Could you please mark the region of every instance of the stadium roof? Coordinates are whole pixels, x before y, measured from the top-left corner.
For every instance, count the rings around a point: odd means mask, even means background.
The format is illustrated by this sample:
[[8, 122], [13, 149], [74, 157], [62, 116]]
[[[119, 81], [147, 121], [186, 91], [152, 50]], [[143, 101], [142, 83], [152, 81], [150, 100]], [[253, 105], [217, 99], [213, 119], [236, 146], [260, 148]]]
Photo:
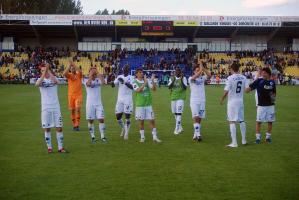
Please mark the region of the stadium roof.
[[177, 37], [194, 38], [198, 37], [221, 38], [230, 38], [236, 35], [271, 35], [288, 37], [299, 38], [299, 16], [295, 16], [291, 17], [287, 16], [202, 16], [196, 15], [194, 16], [166, 15], [80, 15], [0, 15], [0, 35], [4, 36], [25, 37], [70, 37], [79, 39], [83, 37], [112, 37], [114, 41], [119, 41], [121, 37], [140, 37], [142, 32], [142, 27], [145, 22], [162, 23], [170, 22], [173, 29], [172, 37]]

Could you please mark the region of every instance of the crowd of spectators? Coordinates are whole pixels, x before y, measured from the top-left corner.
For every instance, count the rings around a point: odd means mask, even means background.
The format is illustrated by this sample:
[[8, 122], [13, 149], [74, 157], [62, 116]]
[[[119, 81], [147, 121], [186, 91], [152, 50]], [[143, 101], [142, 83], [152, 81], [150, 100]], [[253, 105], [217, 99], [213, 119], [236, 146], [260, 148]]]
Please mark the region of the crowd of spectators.
[[[168, 49], [168, 51], [161, 52], [156, 49], [138, 49], [134, 51], [129, 51], [126, 49], [117, 49], [113, 51], [102, 54], [94, 58], [87, 52], [81, 52], [79, 51], [74, 54], [72, 54], [69, 48], [46, 48], [33, 48], [19, 48], [17, 52], [13, 52], [4, 54], [0, 53], [0, 67], [14, 64], [14, 68], [19, 70], [19, 75], [13, 76], [9, 76], [9, 70], [0, 76], [0, 80], [6, 79], [18, 81], [29, 82], [30, 78], [36, 78], [40, 76], [39, 71], [39, 67], [42, 62], [48, 62], [55, 73], [59, 76], [66, 67], [57, 59], [65, 57], [72, 57], [73, 62], [79, 62], [83, 57], [88, 59], [93, 66], [93, 63], [101, 63], [105, 62], [109, 65], [102, 65], [105, 75], [110, 79], [121, 71], [122, 66], [129, 63], [124, 63], [124, 61], [128, 61], [131, 57], [144, 59], [141, 66], [145, 70], [172, 70], [176, 67], [182, 68], [186, 75], [191, 75], [193, 66], [197, 64], [198, 60], [202, 60], [207, 68], [211, 70], [212, 74], [212, 78], [226, 78], [229, 74], [226, 68], [220, 67], [223, 65], [228, 65], [243, 58], [255, 58], [263, 64], [263, 66], [259, 66], [251, 60], [244, 62], [239, 62], [243, 69], [242, 72], [247, 78], [253, 78], [255, 72], [260, 67], [267, 66], [271, 68], [273, 73], [275, 73], [281, 77], [283, 77], [283, 69], [288, 66], [299, 66], [299, 57], [288, 58], [283, 55], [279, 56], [272, 51], [267, 50], [259, 52], [248, 51], [226, 52], [227, 57], [225, 59], [215, 60], [207, 50], [197, 54], [191, 47], [184, 50], [176, 49]], [[20, 56], [20, 53], [27, 54], [28, 59], [15, 59]], [[169, 74], [162, 74], [161, 82], [165, 82], [169, 76]]]

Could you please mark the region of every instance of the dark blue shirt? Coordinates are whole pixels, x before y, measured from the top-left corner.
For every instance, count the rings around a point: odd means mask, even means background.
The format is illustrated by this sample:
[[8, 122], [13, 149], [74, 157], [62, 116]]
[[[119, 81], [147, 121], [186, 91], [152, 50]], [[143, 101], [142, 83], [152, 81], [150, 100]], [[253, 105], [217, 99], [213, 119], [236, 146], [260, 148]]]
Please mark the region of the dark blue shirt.
[[272, 80], [268, 80], [261, 78], [259, 78], [249, 85], [249, 86], [251, 89], [252, 90], [256, 89], [257, 90], [258, 100], [258, 106], [269, 106], [274, 105], [275, 101], [276, 91], [276, 86], [274, 81]]

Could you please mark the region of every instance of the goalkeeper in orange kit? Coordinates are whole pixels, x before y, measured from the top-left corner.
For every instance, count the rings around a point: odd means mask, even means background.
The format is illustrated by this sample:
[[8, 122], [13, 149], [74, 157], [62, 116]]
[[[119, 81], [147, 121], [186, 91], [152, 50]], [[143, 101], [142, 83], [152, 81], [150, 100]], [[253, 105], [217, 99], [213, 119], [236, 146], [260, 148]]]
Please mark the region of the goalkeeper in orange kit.
[[68, 104], [69, 108], [71, 111], [71, 118], [73, 125], [73, 130], [75, 131], [79, 131], [80, 119], [80, 111], [82, 103], [82, 79], [83, 77], [81, 69], [75, 66], [73, 62], [72, 61], [68, 67], [67, 67], [63, 73], [63, 75], [67, 78], [68, 84]]

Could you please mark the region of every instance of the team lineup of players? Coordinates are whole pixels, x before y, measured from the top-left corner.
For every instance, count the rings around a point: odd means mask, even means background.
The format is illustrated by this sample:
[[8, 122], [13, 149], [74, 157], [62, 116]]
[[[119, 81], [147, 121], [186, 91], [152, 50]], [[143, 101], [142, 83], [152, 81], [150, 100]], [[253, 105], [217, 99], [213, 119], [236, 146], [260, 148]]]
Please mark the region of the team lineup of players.
[[[228, 78], [224, 89], [224, 93], [220, 100], [221, 106], [227, 96], [227, 119], [229, 124], [232, 142], [227, 147], [238, 147], [236, 136], [236, 124], [239, 123], [242, 137], [242, 145], [247, 144], [246, 139], [246, 125], [244, 119], [244, 109], [243, 96], [244, 92], [256, 91], [257, 114], [256, 119], [256, 144], [261, 143], [261, 123], [266, 122], [268, 126], [265, 139], [266, 143], [271, 143], [272, 122], [275, 122], [275, 111], [274, 106], [276, 94], [276, 87], [275, 83], [271, 78], [271, 71], [268, 67], [260, 70], [256, 79], [249, 85], [247, 78], [239, 73], [239, 64], [234, 62], [230, 67], [231, 74]], [[134, 77], [129, 74], [131, 69], [126, 65], [123, 69], [123, 74], [117, 76], [113, 82], [112, 87], [118, 86], [118, 96], [115, 108], [116, 119], [121, 129], [121, 135], [126, 141], [129, 137], [129, 132], [131, 123], [130, 119], [133, 112], [133, 90], [136, 94], [135, 103], [136, 104], [135, 117], [139, 124], [140, 142], [145, 142], [144, 121], [149, 121], [149, 125], [152, 132], [152, 138], [154, 142], [160, 143], [162, 141], [158, 138], [155, 122], [155, 118], [152, 106], [152, 95], [151, 91], [155, 91], [157, 87], [154, 74], [148, 79], [141, 69], [137, 69]], [[83, 79], [82, 71], [71, 62], [70, 65], [65, 69], [64, 74], [68, 81], [68, 105], [71, 112], [71, 117], [74, 131], [79, 131], [80, 117], [80, 110], [82, 103], [82, 79], [86, 89], [86, 118], [88, 122], [88, 128], [92, 144], [97, 141], [95, 134], [94, 120], [98, 120], [99, 124], [100, 140], [105, 143], [107, 142], [105, 131], [104, 110], [101, 98], [101, 89], [102, 85], [106, 84], [103, 76], [96, 67], [91, 67], [89, 71], [89, 75], [88, 79]], [[202, 141], [201, 128], [201, 120], [205, 118], [205, 106], [206, 102], [205, 91], [205, 81], [212, 75], [202, 62], [194, 67], [192, 76], [187, 80], [179, 68], [176, 68], [174, 74], [169, 80], [168, 86], [171, 91], [171, 110], [175, 118], [175, 124], [174, 135], [180, 134], [183, 130], [182, 123], [182, 115], [184, 108], [184, 102], [186, 98], [186, 88], [190, 85], [190, 106], [192, 114], [194, 130], [193, 140], [198, 141]], [[63, 125], [57, 91], [58, 80], [49, 67], [49, 64], [46, 63], [41, 66], [41, 76], [36, 83], [40, 90], [41, 96], [41, 120], [45, 135], [45, 140], [49, 154], [53, 152], [51, 137], [51, 128], [56, 128], [56, 134], [58, 146], [58, 152], [62, 153], [66, 152], [63, 145], [63, 134], [62, 129]], [[124, 114], [125, 122], [122, 120]]]

